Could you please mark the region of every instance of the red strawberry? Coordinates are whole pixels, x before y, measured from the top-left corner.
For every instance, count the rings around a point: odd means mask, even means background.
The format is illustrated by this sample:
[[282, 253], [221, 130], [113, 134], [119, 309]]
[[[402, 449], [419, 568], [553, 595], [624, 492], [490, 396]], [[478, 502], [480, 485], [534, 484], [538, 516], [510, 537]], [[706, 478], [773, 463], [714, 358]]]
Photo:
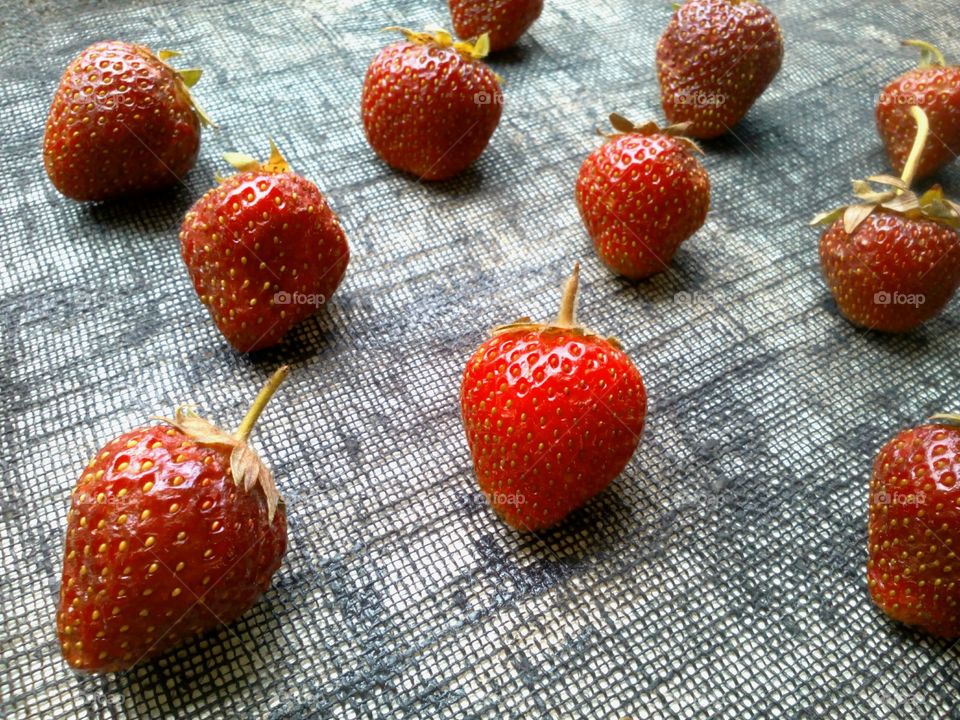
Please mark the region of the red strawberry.
[[285, 551], [287, 534], [285, 512], [270, 472], [246, 442], [255, 422], [288, 371], [284, 366], [268, 382], [233, 436], [188, 411], [178, 408], [175, 419], [129, 431], [106, 444], [85, 468], [75, 488], [69, 510], [57, 625], [62, 653], [72, 668], [90, 672], [115, 672], [160, 654], [184, 639], [238, 619], [267, 589]]
[[311, 315], [334, 294], [344, 275], [349, 259], [349, 246], [338, 219], [315, 184], [294, 173], [271, 141], [272, 155], [265, 165], [248, 156], [230, 153], [226, 159], [241, 171], [207, 192], [186, 214], [180, 234], [182, 256], [190, 272], [195, 289], [226, 339], [240, 352], [250, 352], [277, 344], [292, 327]]
[[936, 186], [919, 198], [909, 189], [916, 163], [927, 137], [927, 122], [922, 110], [916, 107], [911, 110], [919, 127], [912, 156], [901, 178], [882, 175], [867, 179], [889, 187], [887, 191], [877, 192], [865, 181], [854, 181], [854, 192], [862, 202], [814, 217], [814, 223], [830, 223], [821, 238], [819, 248], [822, 272], [842, 314], [857, 326], [889, 332], [905, 332], [913, 329], [935, 316], [949, 301], [960, 283], [960, 239], [955, 229], [960, 223], [960, 205], [944, 198], [942, 190]]
[[575, 322], [574, 313], [579, 273], [579, 263], [565, 290], [560, 313], [553, 324], [534, 324], [527, 318], [493, 331], [492, 337], [476, 351], [466, 366], [460, 393], [462, 415], [480, 490], [508, 524], [520, 530], [537, 531], [554, 525], [607, 487], [628, 463], [638, 444], [646, 413], [646, 395], [641, 375], [615, 339], [601, 337]]
[[374, 151], [392, 167], [411, 173], [424, 180], [440, 180], [455, 176], [474, 162], [486, 147], [499, 122], [502, 106], [502, 96], [498, 78], [481, 60], [490, 48], [487, 36], [480, 36], [475, 45], [455, 41], [446, 32], [420, 33], [400, 28], [390, 28], [400, 30], [406, 39], [384, 48], [372, 62], [365, 76], [362, 100], [362, 117], [367, 139]]
[[902, 431], [881, 449], [874, 463], [870, 488], [867, 578], [870, 592], [875, 603], [892, 619], [919, 627], [932, 634], [951, 639], [960, 637], [960, 561], [956, 553], [960, 546], [960, 430], [958, 416], [934, 416], [933, 423]]
[[448, 0], [454, 30], [460, 38], [466, 39], [475, 38], [485, 33], [489, 33], [490, 51], [495, 52], [512, 47], [540, 15], [543, 9], [543, 0]]
[[920, 48], [922, 53], [919, 67], [905, 73], [887, 85], [880, 95], [876, 110], [877, 125], [892, 167], [898, 172], [903, 171], [912, 146], [915, 131], [909, 108], [915, 105], [921, 107], [928, 116], [931, 131], [918, 164], [915, 177], [921, 178], [952, 162], [960, 152], [960, 66], [947, 66], [943, 54], [935, 47], [919, 40], [910, 40], [903, 43]]
[[751, 0], [689, 0], [677, 8], [671, 21], [658, 43], [656, 54], [662, 106], [670, 123], [690, 122], [689, 135], [705, 139], [722, 135], [740, 121], [778, 73], [783, 58], [783, 41], [780, 26], [774, 14], [764, 6]]
[[673, 126], [661, 130], [652, 122], [639, 128], [617, 114], [609, 117], [617, 133], [607, 136], [606, 142], [586, 158], [580, 169], [576, 185], [576, 197], [581, 217], [602, 261], [615, 272], [630, 278], [641, 278], [666, 269], [678, 246], [703, 225], [710, 203], [710, 183], [706, 171], [690, 151], [698, 147], [681, 135], [686, 126]]
[[63, 76], [50, 108], [44, 140], [44, 159], [47, 172], [54, 186], [67, 197], [83, 201], [97, 201], [174, 184], [193, 167], [199, 149], [201, 124], [211, 124], [188, 90], [201, 77], [198, 69], [175, 71], [165, 61], [178, 53], [162, 51], [155, 55], [145, 47], [111, 40], [90, 46], [71, 62]]

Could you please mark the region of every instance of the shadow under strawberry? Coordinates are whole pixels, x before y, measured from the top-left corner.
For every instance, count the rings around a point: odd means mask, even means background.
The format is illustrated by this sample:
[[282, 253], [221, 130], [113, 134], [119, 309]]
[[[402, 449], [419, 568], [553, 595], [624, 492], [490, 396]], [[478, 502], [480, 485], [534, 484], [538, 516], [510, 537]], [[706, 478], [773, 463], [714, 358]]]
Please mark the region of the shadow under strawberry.
[[148, 227], [151, 234], [157, 234], [157, 228], [168, 229], [171, 236], [175, 238], [183, 216], [195, 198], [192, 189], [180, 184], [165, 188], [96, 203], [86, 204], [78, 208], [78, 212], [95, 222], [102, 228], [113, 229], [126, 233]]
[[[485, 570], [497, 578], [504, 588], [488, 611], [492, 613], [501, 605], [545, 592], [576, 575], [584, 568], [618, 556], [626, 545], [631, 547], [630, 559], [631, 565], [662, 555], [664, 533], [677, 514], [675, 510], [662, 511], [652, 495], [647, 493], [642, 482], [637, 482], [629, 468], [622, 476], [585, 506], [573, 512], [559, 524], [550, 529], [533, 534], [503, 528], [500, 532], [479, 535], [474, 544]], [[621, 482], [629, 482], [638, 486], [646, 501], [625, 500], [620, 487]], [[485, 609], [473, 608], [483, 616]]]
[[408, 173], [400, 173], [405, 176], [418, 181], [421, 186], [433, 194], [440, 196], [445, 196], [453, 198], [468, 197], [479, 194], [484, 188], [484, 171], [475, 165], [472, 165], [456, 176], [447, 180], [433, 181], [424, 181], [420, 182], [418, 178]]
[[[80, 684], [94, 687], [94, 701], [116, 705], [117, 717], [123, 716], [123, 704], [140, 705], [145, 697], [152, 697], [161, 708], [182, 709], [209, 695], [213, 684], [218, 681], [236, 683], [238, 687], [253, 687], [259, 684], [258, 669], [266, 665], [275, 667], [276, 657], [258, 657], [257, 644], [250, 641], [250, 628], [256, 627], [259, 638], [281, 638], [284, 625], [282, 608], [267, 598], [273, 593], [267, 593], [255, 608], [230, 626], [212, 630], [155, 659], [103, 680], [76, 675]], [[100, 713], [91, 713], [91, 717], [113, 717], [104, 711], [101, 703]]]
[[488, 56], [487, 60], [488, 64], [495, 68], [499, 65], [507, 66], [520, 65], [535, 61], [544, 55], [542, 48], [537, 42], [529, 39], [522, 39], [519, 44], [513, 46], [507, 49], [493, 52]]
[[[328, 307], [320, 307], [317, 311], [293, 327], [278, 344], [265, 348], [242, 354], [238, 353], [226, 343], [221, 344], [223, 353], [262, 369], [268, 369], [282, 363], [289, 364], [300, 364], [317, 358], [338, 348], [343, 349], [343, 343], [350, 344], [350, 336], [339, 324], [334, 322]], [[335, 298], [332, 302], [339, 302], [341, 298]]]
[[[762, 106], [754, 106], [748, 115], [722, 135], [714, 138], [702, 139], [697, 141], [705, 151], [707, 158], [727, 154], [731, 155], [752, 154], [766, 159], [784, 155], [790, 152], [788, 140], [779, 130], [779, 122], [776, 115], [768, 111]], [[754, 157], [754, 162], [762, 162]]]
[[631, 279], [618, 275], [610, 276], [617, 287], [617, 294], [653, 304], [668, 304], [678, 302], [678, 296], [682, 293], [688, 294], [692, 297], [710, 283], [710, 274], [706, 265], [698, 256], [696, 250], [681, 246], [670, 262], [670, 266], [664, 271], [646, 278]]

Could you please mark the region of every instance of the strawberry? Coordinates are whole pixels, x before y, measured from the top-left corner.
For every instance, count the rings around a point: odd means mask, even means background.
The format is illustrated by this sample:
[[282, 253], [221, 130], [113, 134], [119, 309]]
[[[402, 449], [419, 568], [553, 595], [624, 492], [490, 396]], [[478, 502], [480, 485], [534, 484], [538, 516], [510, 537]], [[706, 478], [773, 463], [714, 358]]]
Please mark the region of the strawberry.
[[174, 70], [165, 61], [179, 53], [163, 50], [156, 55], [147, 48], [118, 41], [108, 41], [91, 45], [72, 61], [64, 73], [49, 110], [44, 139], [44, 163], [51, 182], [65, 196], [82, 201], [98, 201], [175, 184], [193, 167], [199, 150], [201, 124], [211, 124], [188, 90], [200, 79], [201, 70]]
[[954, 160], [960, 152], [960, 65], [947, 66], [943, 54], [931, 44], [916, 40], [909, 40], [904, 43], [921, 49], [921, 61], [919, 67], [907, 72], [888, 84], [880, 94], [876, 110], [877, 128], [884, 143], [892, 168], [901, 173], [906, 164], [914, 138], [914, 124], [908, 109], [914, 105], [921, 107], [929, 117], [930, 133], [914, 175], [918, 178], [926, 177]]
[[241, 171], [221, 181], [218, 186], [208, 191], [186, 214], [180, 231], [181, 253], [191, 275], [196, 292], [226, 339], [240, 352], [250, 352], [277, 344], [292, 327], [311, 315], [332, 296], [344, 276], [349, 259], [349, 249], [343, 228], [316, 185], [293, 172], [271, 141], [271, 158], [263, 165], [247, 155], [228, 153], [226, 159]]
[[606, 136], [607, 140], [582, 163], [576, 183], [576, 198], [581, 217], [602, 261], [613, 271], [630, 278], [642, 278], [665, 269], [679, 246], [703, 225], [710, 203], [710, 183], [707, 173], [690, 150], [698, 147], [682, 135], [687, 126], [672, 126], [661, 130], [653, 122], [637, 127], [621, 116], [613, 114], [609, 120], [617, 132]]
[[960, 224], [960, 205], [945, 198], [938, 185], [919, 197], [909, 189], [928, 134], [927, 118], [922, 109], [915, 106], [910, 110], [918, 128], [911, 156], [900, 178], [885, 175], [873, 176], [866, 180], [885, 186], [886, 190], [877, 192], [867, 181], [854, 181], [854, 192], [861, 202], [816, 216], [811, 224], [829, 224], [821, 237], [819, 249], [822, 272], [841, 313], [858, 326], [888, 332], [908, 332], [935, 316], [949, 301], [960, 283], [960, 241], [956, 229]]
[[134, 429], [108, 442], [86, 466], [73, 492], [69, 509], [57, 625], [63, 656], [74, 669], [90, 672], [115, 672], [158, 655], [184, 639], [238, 619], [267, 590], [285, 552], [287, 533], [285, 512], [270, 471], [246, 442], [258, 417], [288, 371], [284, 366], [268, 381], [235, 434], [229, 434], [182, 407], [160, 424]]
[[691, 122], [688, 132], [693, 137], [705, 139], [722, 135], [740, 121], [778, 73], [783, 58], [783, 41], [780, 26], [774, 14], [764, 6], [751, 0], [689, 0], [677, 8], [672, 19], [657, 45], [656, 58], [663, 110], [670, 123]]
[[543, 10], [543, 0], [448, 0], [454, 31], [462, 39], [475, 38], [485, 33], [489, 33], [490, 51], [495, 52], [512, 47], [537, 19]]
[[960, 637], [960, 561], [956, 553], [960, 547], [960, 435], [960, 416], [933, 416], [930, 423], [902, 431], [881, 449], [875, 460], [870, 484], [867, 579], [870, 593], [875, 603], [892, 619], [919, 627], [934, 635], [952, 639]]
[[491, 338], [480, 346], [466, 365], [460, 393], [463, 420], [479, 487], [496, 512], [513, 528], [534, 532], [553, 526], [607, 487], [624, 468], [637, 448], [646, 413], [646, 393], [641, 375], [615, 339], [602, 337], [575, 322], [574, 314], [579, 274], [578, 263], [564, 293], [560, 313], [554, 323], [536, 324], [526, 318], [494, 330]]
[[502, 96], [498, 77], [481, 60], [489, 51], [489, 38], [483, 34], [475, 43], [455, 42], [447, 32], [416, 32], [401, 28], [392, 28], [404, 33], [405, 39], [381, 50], [368, 68], [364, 82], [362, 100], [362, 118], [367, 139], [374, 151], [390, 166], [413, 174], [423, 180], [440, 180], [455, 176], [474, 162], [486, 147], [499, 122], [502, 106]]

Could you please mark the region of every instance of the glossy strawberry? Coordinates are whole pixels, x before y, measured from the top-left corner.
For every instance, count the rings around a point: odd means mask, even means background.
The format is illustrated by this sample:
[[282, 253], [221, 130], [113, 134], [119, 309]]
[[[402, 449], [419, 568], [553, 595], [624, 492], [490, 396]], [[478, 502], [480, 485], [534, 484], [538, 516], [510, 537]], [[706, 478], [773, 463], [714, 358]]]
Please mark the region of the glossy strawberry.
[[642, 278], [666, 269], [679, 245], [703, 225], [710, 205], [710, 185], [707, 173], [691, 151], [697, 151], [696, 146], [682, 136], [684, 126], [674, 126], [662, 130], [652, 123], [639, 127], [614, 113], [609, 119], [617, 132], [607, 136], [606, 141], [583, 162], [576, 182], [576, 198], [581, 217], [601, 260], [613, 271], [630, 278]]
[[914, 329], [936, 315], [949, 302], [960, 282], [960, 241], [956, 229], [960, 222], [960, 206], [945, 198], [941, 189], [936, 187], [919, 197], [909, 189], [917, 159], [927, 139], [926, 116], [915, 106], [912, 113], [918, 125], [913, 152], [901, 178], [882, 175], [867, 180], [886, 186], [887, 190], [875, 191], [867, 181], [856, 181], [853, 188], [860, 202], [815, 217], [814, 222], [829, 224], [820, 239], [819, 253], [823, 275], [841, 313], [856, 325], [886, 332], [904, 332]]
[[286, 549], [286, 516], [270, 472], [246, 442], [257, 418], [288, 370], [284, 367], [271, 378], [234, 436], [179, 408], [174, 419], [125, 433], [106, 444], [85, 468], [74, 491], [68, 517], [57, 627], [63, 656], [74, 669], [90, 672], [114, 672], [159, 655], [186, 638], [233, 621], [246, 612], [267, 589]]
[[934, 416], [931, 423], [902, 431], [881, 449], [874, 463], [870, 487], [867, 580], [870, 593], [875, 603], [892, 619], [919, 627], [932, 634], [951, 639], [960, 637], [960, 519], [960, 429], [955, 416]]
[[340, 284], [349, 260], [349, 249], [342, 226], [316, 185], [293, 172], [273, 144], [271, 159], [263, 165], [250, 157], [231, 153], [226, 158], [241, 170], [206, 193], [186, 215], [180, 232], [181, 252], [199, 297], [225, 338], [240, 352], [249, 352], [278, 344], [289, 330], [327, 302]]
[[543, 0], [448, 0], [454, 30], [459, 37], [466, 40], [476, 38], [485, 33], [489, 34], [490, 50], [494, 52], [512, 47], [537, 19], [543, 10]]
[[930, 133], [917, 166], [915, 178], [925, 177], [953, 161], [960, 152], [960, 66], [948, 66], [942, 54], [936, 47], [922, 41], [912, 40], [904, 43], [920, 48], [922, 53], [920, 66], [907, 72], [888, 84], [880, 94], [876, 110], [877, 127], [885, 146], [892, 167], [899, 173], [904, 169], [914, 140], [915, 124], [909, 112], [911, 106], [920, 106], [929, 118]]
[[406, 38], [382, 50], [368, 68], [364, 82], [362, 100], [362, 118], [367, 140], [374, 150], [388, 165], [412, 174], [423, 180], [440, 180], [455, 176], [474, 162], [484, 150], [499, 122], [502, 106], [502, 97], [498, 77], [481, 61], [489, 47], [488, 37], [482, 35], [474, 45], [464, 42], [454, 42], [446, 32], [420, 33], [401, 29]]
[[553, 324], [536, 324], [525, 318], [496, 330], [467, 362], [460, 393], [462, 415], [479, 487], [489, 502], [510, 526], [520, 530], [536, 531], [551, 527], [606, 488], [628, 463], [637, 447], [646, 415], [646, 393], [641, 375], [616, 340], [599, 336], [575, 322], [574, 312], [579, 270], [578, 265], [566, 289], [560, 314]]
[[64, 73], [49, 110], [44, 139], [44, 163], [51, 182], [64, 196], [83, 201], [98, 201], [175, 184], [193, 167], [199, 148], [201, 123], [210, 124], [188, 90], [200, 77], [199, 69], [176, 71], [164, 61], [177, 54], [162, 50], [157, 56], [145, 47], [116, 41], [93, 44], [72, 61]]
[[691, 122], [688, 132], [693, 137], [706, 139], [722, 135], [740, 121], [778, 73], [783, 58], [783, 41], [780, 26], [774, 14], [764, 6], [751, 0], [688, 0], [677, 8], [670, 23], [658, 42], [656, 56], [662, 106], [666, 116], [671, 123]]

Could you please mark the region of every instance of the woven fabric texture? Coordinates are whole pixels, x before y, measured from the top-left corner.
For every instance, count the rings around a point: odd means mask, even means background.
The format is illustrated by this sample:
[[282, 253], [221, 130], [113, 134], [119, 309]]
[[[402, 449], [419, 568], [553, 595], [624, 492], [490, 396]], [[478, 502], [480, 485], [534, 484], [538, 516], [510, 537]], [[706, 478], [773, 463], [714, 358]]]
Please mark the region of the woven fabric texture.
[[[449, 24], [445, 3], [378, 0], [159, 3], [18, 1], [0, 7], [0, 106], [3, 110], [0, 239], [2, 478], [0, 485], [0, 716], [7, 718], [813, 718], [960, 717], [956, 647], [890, 623], [870, 602], [864, 580], [867, 483], [872, 456], [895, 431], [936, 411], [960, 410], [957, 303], [920, 330], [903, 338], [861, 332], [840, 318], [820, 276], [812, 214], [847, 201], [850, 180], [887, 168], [871, 115], [882, 83], [915, 64], [915, 53], [897, 45], [904, 36], [922, 37], [960, 59], [957, 6], [942, 0], [828, 3], [769, 0], [785, 31], [784, 69], [734, 134], [704, 144], [714, 195], [707, 223], [679, 252], [671, 270], [639, 284], [617, 279], [598, 263], [572, 200], [575, 176], [611, 110], [638, 120], [660, 117], [654, 46], [672, 11], [665, 0], [552, 0], [520, 46], [489, 61], [506, 82], [503, 120], [479, 163], [455, 180], [428, 185], [389, 170], [367, 147], [358, 115], [363, 73], [393, 25]], [[225, 424], [235, 424], [265, 378], [284, 361], [294, 372], [261, 420], [255, 439], [288, 503], [290, 547], [271, 589], [243, 619], [124, 674], [100, 678], [75, 675], [60, 658], [54, 622], [68, 496], [86, 459], [107, 440], [186, 400]], [[477, 491], [459, 414], [458, 393], [463, 364], [491, 326], [525, 315], [546, 319], [555, 312], [563, 279], [578, 258], [584, 263], [580, 316], [590, 326], [619, 338], [644, 375], [650, 399], [647, 427], [634, 460], [608, 490], [558, 530], [538, 536], [516, 534], [495, 517]], [[196, 298], [180, 258], [177, 234], [184, 211], [226, 171], [223, 151], [264, 154], [273, 136], [295, 168], [320, 186], [343, 222], [354, 254], [344, 283], [331, 302], [275, 349], [248, 358], [231, 351]], [[140, 200], [85, 206], [58, 196], [42, 171], [41, 140], [48, 105], [63, 67], [85, 46], [106, 37], [177, 49], [205, 72], [194, 93], [221, 127], [205, 132], [200, 160], [183, 185]], [[954, 166], [938, 179], [960, 194], [960, 170]]]

